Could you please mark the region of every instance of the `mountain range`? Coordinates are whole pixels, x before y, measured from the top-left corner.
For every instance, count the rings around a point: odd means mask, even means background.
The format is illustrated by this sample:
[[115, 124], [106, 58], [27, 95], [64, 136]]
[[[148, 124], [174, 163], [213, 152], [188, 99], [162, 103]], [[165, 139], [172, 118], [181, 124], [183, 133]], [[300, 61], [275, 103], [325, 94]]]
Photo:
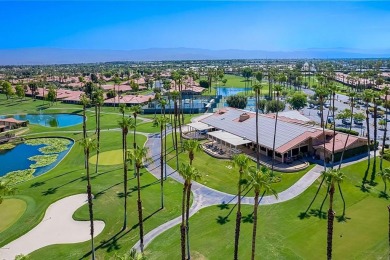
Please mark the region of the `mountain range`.
[[153, 61], [176, 60], [209, 60], [232, 59], [317, 59], [360, 58], [390, 58], [390, 50], [369, 51], [354, 49], [339, 48], [329, 49], [307, 49], [295, 51], [274, 51], [252, 50], [226, 49], [228, 50], [213, 50], [194, 48], [154, 48], [135, 50], [94, 50], [72, 49], [46, 48], [28, 48], [24, 49], [4, 49], [0, 50], [0, 65], [38, 65], [61, 64], [84, 63], [109, 62], [116, 61]]

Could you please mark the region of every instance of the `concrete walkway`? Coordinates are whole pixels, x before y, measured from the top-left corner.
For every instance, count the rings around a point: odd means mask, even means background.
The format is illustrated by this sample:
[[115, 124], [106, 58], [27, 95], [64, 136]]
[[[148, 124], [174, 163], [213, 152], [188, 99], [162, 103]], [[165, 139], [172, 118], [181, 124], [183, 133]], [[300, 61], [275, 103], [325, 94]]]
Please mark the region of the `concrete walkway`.
[[[49, 206], [43, 219], [37, 226], [24, 235], [1, 248], [0, 249], [0, 260], [13, 260], [15, 256], [21, 254], [26, 255], [36, 250], [50, 245], [59, 244], [63, 244], [78, 243], [90, 240], [90, 221], [75, 221], [72, 217], [75, 211], [82, 206], [87, 203], [87, 194], [79, 194], [77, 195], [69, 196], [54, 203]], [[98, 235], [103, 231], [105, 224], [103, 221], [94, 221], [94, 236]]]
[[[237, 203], [237, 196], [218, 191], [193, 181], [192, 187], [193, 195], [193, 203], [190, 209], [190, 217], [200, 209], [214, 205], [227, 204], [233, 204]], [[321, 174], [324, 167], [317, 165], [307, 173], [288, 189], [278, 194], [278, 200], [273, 196], [264, 196], [259, 204], [263, 205], [275, 204], [290, 200], [296, 197], [305, 191]], [[160, 152], [160, 136], [155, 134], [154, 135], [150, 135], [145, 145], [149, 150], [149, 155], [152, 160], [153, 161], [146, 166], [147, 170], [153, 174], [158, 179], [160, 179], [160, 166], [159, 162]], [[144, 237], [144, 248], [156, 237], [165, 231], [177, 225], [181, 222], [181, 216], [180, 216], [156, 228], [148, 233]], [[181, 183], [184, 182], [181, 176], [173, 169], [168, 165], [166, 165], [167, 175], [171, 178]], [[246, 204], [253, 205], [254, 201], [254, 197], [242, 197], [242, 204]], [[134, 246], [135, 249], [140, 251], [139, 240]]]

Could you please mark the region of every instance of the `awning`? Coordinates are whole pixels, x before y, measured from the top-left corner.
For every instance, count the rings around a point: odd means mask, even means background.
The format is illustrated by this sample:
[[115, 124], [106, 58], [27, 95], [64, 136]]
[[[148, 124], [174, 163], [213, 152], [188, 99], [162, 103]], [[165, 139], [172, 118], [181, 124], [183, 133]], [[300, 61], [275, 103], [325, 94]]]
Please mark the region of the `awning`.
[[196, 123], [192, 123], [188, 124], [188, 126], [195, 129], [200, 131], [205, 130], [212, 129], [213, 127], [201, 122], [194, 122]]
[[236, 146], [244, 144], [251, 143], [251, 141], [240, 137], [227, 132], [226, 132], [220, 130], [218, 131], [209, 132], [208, 135], [211, 136], [230, 144], [234, 146]]

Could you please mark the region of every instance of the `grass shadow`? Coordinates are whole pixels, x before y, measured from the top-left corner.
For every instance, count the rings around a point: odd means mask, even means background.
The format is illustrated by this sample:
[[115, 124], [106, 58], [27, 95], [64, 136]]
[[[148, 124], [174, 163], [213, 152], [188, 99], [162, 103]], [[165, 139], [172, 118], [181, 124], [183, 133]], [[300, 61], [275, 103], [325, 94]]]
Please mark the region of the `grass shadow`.
[[387, 200], [390, 198], [390, 196], [386, 193], [384, 191], [380, 191], [379, 196], [379, 198], [383, 198]]
[[228, 219], [228, 216], [218, 216], [216, 220], [218, 224], [223, 225], [231, 221]]
[[302, 220], [305, 219], [310, 218], [310, 214], [309, 214], [306, 212], [301, 212], [298, 216], [298, 218]]
[[371, 187], [362, 183], [361, 185], [355, 185], [356, 188], [357, 186], [360, 190], [361, 191], [365, 193], [367, 193], [371, 192], [370, 189], [371, 191]]
[[217, 207], [218, 207], [222, 210], [226, 210], [230, 208], [229, 204], [227, 204], [224, 202], [221, 204], [217, 205]]
[[47, 190], [42, 192], [42, 195], [45, 196], [52, 195], [56, 193], [57, 189], [58, 188], [50, 188]]
[[245, 223], [253, 223], [254, 218], [253, 217], [253, 213], [251, 213], [247, 215], [242, 218], [242, 222]]
[[310, 211], [310, 215], [316, 217], [320, 218], [321, 219], [326, 219], [327, 217], [327, 213], [318, 209], [311, 209]]
[[30, 188], [33, 188], [41, 186], [45, 184], [45, 182], [36, 182], [32, 184], [31, 183]]
[[342, 222], [346, 222], [351, 219], [351, 218], [344, 216], [346, 215], [342, 215], [340, 216], [336, 216], [336, 218], [339, 223]]

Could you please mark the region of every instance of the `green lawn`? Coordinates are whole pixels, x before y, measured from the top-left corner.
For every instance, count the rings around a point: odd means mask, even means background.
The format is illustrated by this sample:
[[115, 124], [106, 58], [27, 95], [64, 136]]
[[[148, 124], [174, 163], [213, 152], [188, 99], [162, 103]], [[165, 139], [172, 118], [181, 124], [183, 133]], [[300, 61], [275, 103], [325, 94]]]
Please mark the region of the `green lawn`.
[[[195, 154], [193, 164], [202, 174], [202, 178], [199, 182], [214, 189], [232, 194], [237, 194], [238, 169], [231, 168], [230, 160], [224, 160], [215, 158], [202, 151], [200, 151]], [[276, 191], [280, 192], [286, 189], [292, 185], [314, 166], [314, 164], [306, 169], [295, 173], [285, 173], [275, 172], [275, 176], [280, 177], [281, 181], [273, 184]], [[167, 147], [170, 152], [167, 156], [169, 161], [168, 163], [172, 168], [176, 169], [175, 151], [171, 148], [173, 147], [172, 140], [172, 135], [170, 134], [167, 140]], [[179, 157], [179, 162], [189, 163], [188, 153], [180, 152]], [[256, 166], [255, 162], [251, 161], [250, 164]]]
[[22, 216], [25, 211], [27, 207], [27, 205], [25, 201], [18, 199], [5, 199], [0, 205], [0, 220], [1, 218], [0, 227], [0, 233], [5, 230], [12, 225]]
[[[299, 218], [300, 213], [305, 211], [315, 193], [320, 181], [319, 180], [301, 195], [294, 199], [284, 203], [259, 207], [259, 220], [257, 240], [257, 255], [264, 259], [326, 259], [326, 219], [318, 217], [319, 208], [326, 192], [325, 186], [321, 189], [318, 198], [313, 205], [310, 217], [303, 219]], [[383, 188], [382, 182], [378, 179], [379, 183], [376, 187], [371, 187], [370, 192], [363, 192], [359, 187], [367, 162], [362, 162], [342, 169], [347, 176], [342, 186], [346, 202], [346, 221], [339, 222], [335, 218], [333, 252], [334, 259], [388, 259], [388, 212], [387, 207], [389, 201], [378, 196]], [[232, 204], [227, 207], [223, 206], [215, 206], [203, 209], [190, 219], [191, 252], [196, 259], [230, 259], [233, 255], [234, 243], [235, 216], [236, 210]], [[179, 227], [176, 226], [156, 238], [147, 249], [147, 255], [152, 259], [178, 259], [180, 255], [180, 236]], [[252, 226], [249, 215], [252, 211], [252, 206], [243, 206], [243, 220], [240, 239], [239, 259], [249, 259], [251, 250], [251, 244]], [[337, 189], [335, 201], [336, 218], [342, 214], [342, 203]], [[326, 211], [328, 207], [327, 200], [322, 211]], [[390, 167], [389, 163], [385, 161], [385, 167]]]

